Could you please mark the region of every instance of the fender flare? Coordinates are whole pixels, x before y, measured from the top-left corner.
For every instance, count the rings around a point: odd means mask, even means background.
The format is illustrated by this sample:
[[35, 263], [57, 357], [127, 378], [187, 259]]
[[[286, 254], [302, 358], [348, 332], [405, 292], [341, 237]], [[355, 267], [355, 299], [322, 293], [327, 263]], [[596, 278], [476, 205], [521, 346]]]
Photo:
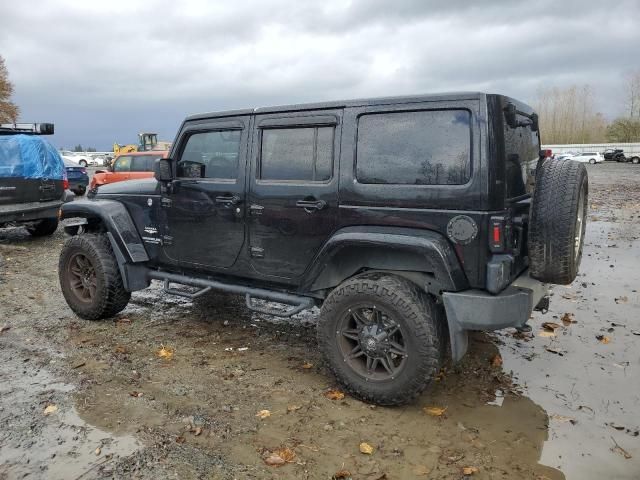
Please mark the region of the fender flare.
[[439, 297], [442, 291], [458, 291], [469, 288], [467, 279], [453, 248], [447, 239], [440, 233], [428, 230], [408, 228], [365, 226], [341, 228], [327, 241], [314, 259], [302, 282], [302, 290], [315, 291], [331, 288], [364, 269], [373, 270], [387, 270], [406, 277], [424, 278], [424, 283], [420, 286], [426, 291]]
[[117, 255], [127, 262], [136, 263], [149, 261], [149, 257], [132, 219], [122, 203], [111, 200], [79, 200], [62, 205], [60, 219], [79, 218], [86, 219], [89, 224], [100, 222], [109, 234], [112, 241], [112, 247], [118, 250]]

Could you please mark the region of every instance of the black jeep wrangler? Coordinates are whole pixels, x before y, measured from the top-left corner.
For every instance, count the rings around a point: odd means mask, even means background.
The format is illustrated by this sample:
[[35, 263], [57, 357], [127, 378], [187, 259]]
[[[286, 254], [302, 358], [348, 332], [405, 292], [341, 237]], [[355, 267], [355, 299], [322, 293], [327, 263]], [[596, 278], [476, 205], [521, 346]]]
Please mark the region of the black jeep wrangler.
[[52, 235], [57, 229], [59, 208], [65, 202], [73, 200], [74, 196], [68, 189], [68, 183], [63, 162], [60, 156], [53, 146], [38, 136], [54, 134], [54, 125], [49, 123], [38, 123], [34, 124], [0, 124], [0, 228], [11, 226], [25, 226], [30, 234], [34, 236]]
[[[202, 114], [189, 117], [182, 124], [169, 159], [158, 160], [154, 179], [120, 182], [102, 187], [93, 200], [77, 201], [62, 207], [63, 218], [77, 218], [61, 253], [58, 276], [68, 305], [82, 318], [94, 320], [113, 316], [126, 306], [132, 292], [149, 287], [151, 280], [161, 280], [167, 292], [195, 297], [213, 289], [245, 295], [248, 308], [286, 317], [317, 304], [322, 307], [318, 325], [318, 343], [332, 371], [350, 393], [367, 401], [388, 405], [409, 402], [430, 383], [449, 349], [456, 362], [467, 350], [467, 331], [524, 327], [533, 309], [548, 307], [547, 283], [568, 284], [574, 280], [581, 260], [587, 207], [588, 181], [584, 165], [568, 160], [554, 161], [541, 154], [537, 115], [528, 106], [504, 96], [480, 93], [461, 93], [296, 105]], [[193, 294], [171, 287], [178, 284], [194, 287]], [[287, 305], [277, 309], [268, 301]]]

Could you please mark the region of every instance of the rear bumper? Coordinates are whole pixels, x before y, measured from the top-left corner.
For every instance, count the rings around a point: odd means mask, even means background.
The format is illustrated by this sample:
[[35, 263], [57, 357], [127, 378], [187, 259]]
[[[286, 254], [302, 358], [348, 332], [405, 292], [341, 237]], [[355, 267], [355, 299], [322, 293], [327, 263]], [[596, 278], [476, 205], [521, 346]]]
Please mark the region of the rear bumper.
[[64, 202], [60, 200], [54, 200], [56, 201], [19, 203], [0, 206], [0, 224], [12, 222], [23, 222], [47, 218], [53, 218], [57, 217], [59, 208]]
[[449, 327], [453, 361], [459, 361], [466, 352], [468, 344], [467, 330], [497, 330], [509, 327], [521, 327], [527, 322], [534, 308], [548, 293], [548, 286], [530, 277], [527, 270], [499, 294], [493, 295], [483, 290], [468, 290], [460, 292], [443, 292], [443, 299]]

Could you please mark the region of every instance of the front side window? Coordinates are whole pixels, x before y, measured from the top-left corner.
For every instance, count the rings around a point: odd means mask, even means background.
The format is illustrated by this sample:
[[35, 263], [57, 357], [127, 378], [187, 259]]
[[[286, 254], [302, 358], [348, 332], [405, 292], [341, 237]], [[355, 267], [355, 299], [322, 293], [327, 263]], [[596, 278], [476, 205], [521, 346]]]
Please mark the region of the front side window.
[[123, 156], [121, 157], [120, 157], [115, 161], [113, 171], [116, 172], [129, 172], [131, 168], [132, 157], [130, 156]]
[[330, 126], [322, 127], [286, 128], [263, 129], [262, 133], [261, 156], [260, 167], [258, 177], [263, 180], [325, 182], [331, 179], [333, 167], [334, 127]]
[[201, 177], [221, 179], [237, 179], [238, 165], [242, 130], [224, 130], [219, 131], [198, 132], [191, 134], [188, 139], [177, 165], [177, 171], [178, 177], [200, 178]]
[[435, 110], [431, 111], [401, 112], [366, 114], [360, 117], [358, 124], [356, 175], [359, 183], [372, 184], [436, 185], [458, 185], [467, 183], [471, 172], [470, 157], [471, 153], [470, 114], [467, 110]]

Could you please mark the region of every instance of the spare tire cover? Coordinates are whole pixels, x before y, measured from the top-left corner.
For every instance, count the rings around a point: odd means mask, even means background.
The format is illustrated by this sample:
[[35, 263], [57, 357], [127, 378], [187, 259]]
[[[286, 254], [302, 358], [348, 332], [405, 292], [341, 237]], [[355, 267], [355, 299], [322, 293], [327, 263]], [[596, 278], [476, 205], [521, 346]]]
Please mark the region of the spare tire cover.
[[536, 183], [530, 213], [528, 244], [531, 277], [547, 283], [570, 284], [576, 277], [582, 256], [588, 204], [588, 178], [585, 166], [578, 162], [567, 159], [559, 160], [547, 159], [538, 168], [536, 174]]

